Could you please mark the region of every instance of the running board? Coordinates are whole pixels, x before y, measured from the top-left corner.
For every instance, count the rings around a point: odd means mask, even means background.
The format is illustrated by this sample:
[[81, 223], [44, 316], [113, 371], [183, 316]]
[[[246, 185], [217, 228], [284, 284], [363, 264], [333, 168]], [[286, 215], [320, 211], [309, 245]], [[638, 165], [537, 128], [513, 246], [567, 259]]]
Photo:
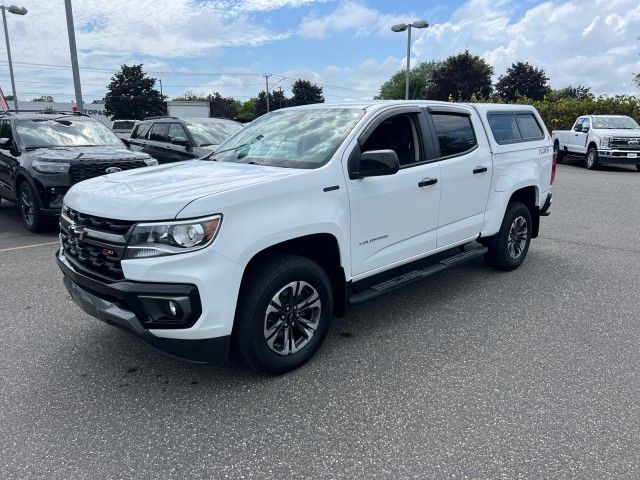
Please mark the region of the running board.
[[353, 293], [348, 296], [348, 305], [357, 305], [407, 285], [423, 279], [440, 272], [456, 266], [468, 261], [482, 256], [488, 251], [487, 247], [478, 247], [443, 259], [434, 264], [421, 269], [415, 270], [374, 285], [368, 289], [361, 292]]

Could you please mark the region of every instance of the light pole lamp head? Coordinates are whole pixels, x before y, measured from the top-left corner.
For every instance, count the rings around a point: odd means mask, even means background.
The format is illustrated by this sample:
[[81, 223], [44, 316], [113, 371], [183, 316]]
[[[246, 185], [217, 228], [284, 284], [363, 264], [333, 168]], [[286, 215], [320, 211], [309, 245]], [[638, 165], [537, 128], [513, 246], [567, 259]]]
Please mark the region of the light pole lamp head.
[[408, 26], [408, 25], [403, 23], [401, 24], [397, 24], [392, 26], [391, 29], [394, 32], [401, 32], [407, 30]]
[[10, 13], [18, 15], [23, 15], [27, 14], [27, 10], [26, 8], [14, 5], [10, 5], [7, 9]]
[[417, 29], [426, 28], [430, 25], [424, 20], [419, 20], [415, 21], [411, 24], [413, 28], [419, 28]]

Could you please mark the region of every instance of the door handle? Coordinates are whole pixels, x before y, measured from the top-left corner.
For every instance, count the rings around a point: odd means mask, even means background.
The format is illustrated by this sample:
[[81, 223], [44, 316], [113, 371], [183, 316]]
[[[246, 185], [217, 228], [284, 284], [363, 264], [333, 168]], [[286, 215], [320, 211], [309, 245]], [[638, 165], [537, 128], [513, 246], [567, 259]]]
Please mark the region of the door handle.
[[422, 179], [418, 184], [419, 187], [423, 187], [436, 184], [438, 181], [438, 179], [436, 178], [427, 177], [427, 178]]
[[485, 166], [478, 166], [473, 170], [473, 174], [477, 174], [487, 172], [488, 170], [489, 169]]

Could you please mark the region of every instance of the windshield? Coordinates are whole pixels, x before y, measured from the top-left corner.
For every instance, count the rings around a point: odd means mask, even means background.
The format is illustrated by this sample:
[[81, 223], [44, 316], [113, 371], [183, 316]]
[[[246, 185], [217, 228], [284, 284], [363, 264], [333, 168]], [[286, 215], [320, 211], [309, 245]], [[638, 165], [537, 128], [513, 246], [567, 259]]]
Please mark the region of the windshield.
[[26, 148], [39, 148], [73, 146], [106, 146], [123, 147], [122, 141], [107, 127], [98, 121], [66, 117], [22, 120], [16, 122], [16, 133]]
[[632, 118], [628, 117], [593, 117], [593, 128], [600, 129], [640, 129], [640, 125], [633, 120]]
[[230, 121], [211, 121], [203, 122], [187, 121], [185, 123], [188, 129], [198, 146], [218, 145], [222, 143], [228, 138], [236, 133], [243, 128], [241, 124]]
[[349, 133], [364, 114], [363, 109], [325, 108], [279, 110], [266, 115], [251, 123], [240, 132], [222, 145], [215, 155], [217, 161], [252, 163], [263, 165], [307, 169], [320, 167], [329, 160]]

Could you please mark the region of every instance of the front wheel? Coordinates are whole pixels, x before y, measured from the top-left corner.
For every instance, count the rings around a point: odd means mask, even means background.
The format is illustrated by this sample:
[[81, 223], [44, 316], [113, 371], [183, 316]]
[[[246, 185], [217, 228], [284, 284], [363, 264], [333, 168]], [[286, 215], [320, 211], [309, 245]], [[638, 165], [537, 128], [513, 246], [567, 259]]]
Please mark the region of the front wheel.
[[586, 168], [590, 170], [594, 170], [598, 168], [598, 153], [596, 148], [591, 146], [588, 150], [586, 157]]
[[523, 262], [527, 254], [531, 240], [532, 230], [532, 222], [530, 210], [523, 204], [518, 202], [509, 203], [500, 230], [496, 235], [486, 240], [485, 244], [489, 249], [485, 257], [488, 264], [495, 269], [505, 271], [513, 270], [519, 267]]
[[324, 270], [316, 263], [304, 257], [286, 254], [272, 256], [251, 269], [243, 282], [237, 310], [234, 337], [236, 347], [242, 358], [252, 369], [274, 375], [285, 373], [302, 365], [314, 355], [324, 341], [332, 319], [333, 308], [330, 281]]
[[38, 195], [27, 181], [23, 181], [19, 186], [18, 204], [23, 222], [29, 231], [36, 233], [42, 231], [45, 225], [45, 220], [41, 211], [40, 200]]

